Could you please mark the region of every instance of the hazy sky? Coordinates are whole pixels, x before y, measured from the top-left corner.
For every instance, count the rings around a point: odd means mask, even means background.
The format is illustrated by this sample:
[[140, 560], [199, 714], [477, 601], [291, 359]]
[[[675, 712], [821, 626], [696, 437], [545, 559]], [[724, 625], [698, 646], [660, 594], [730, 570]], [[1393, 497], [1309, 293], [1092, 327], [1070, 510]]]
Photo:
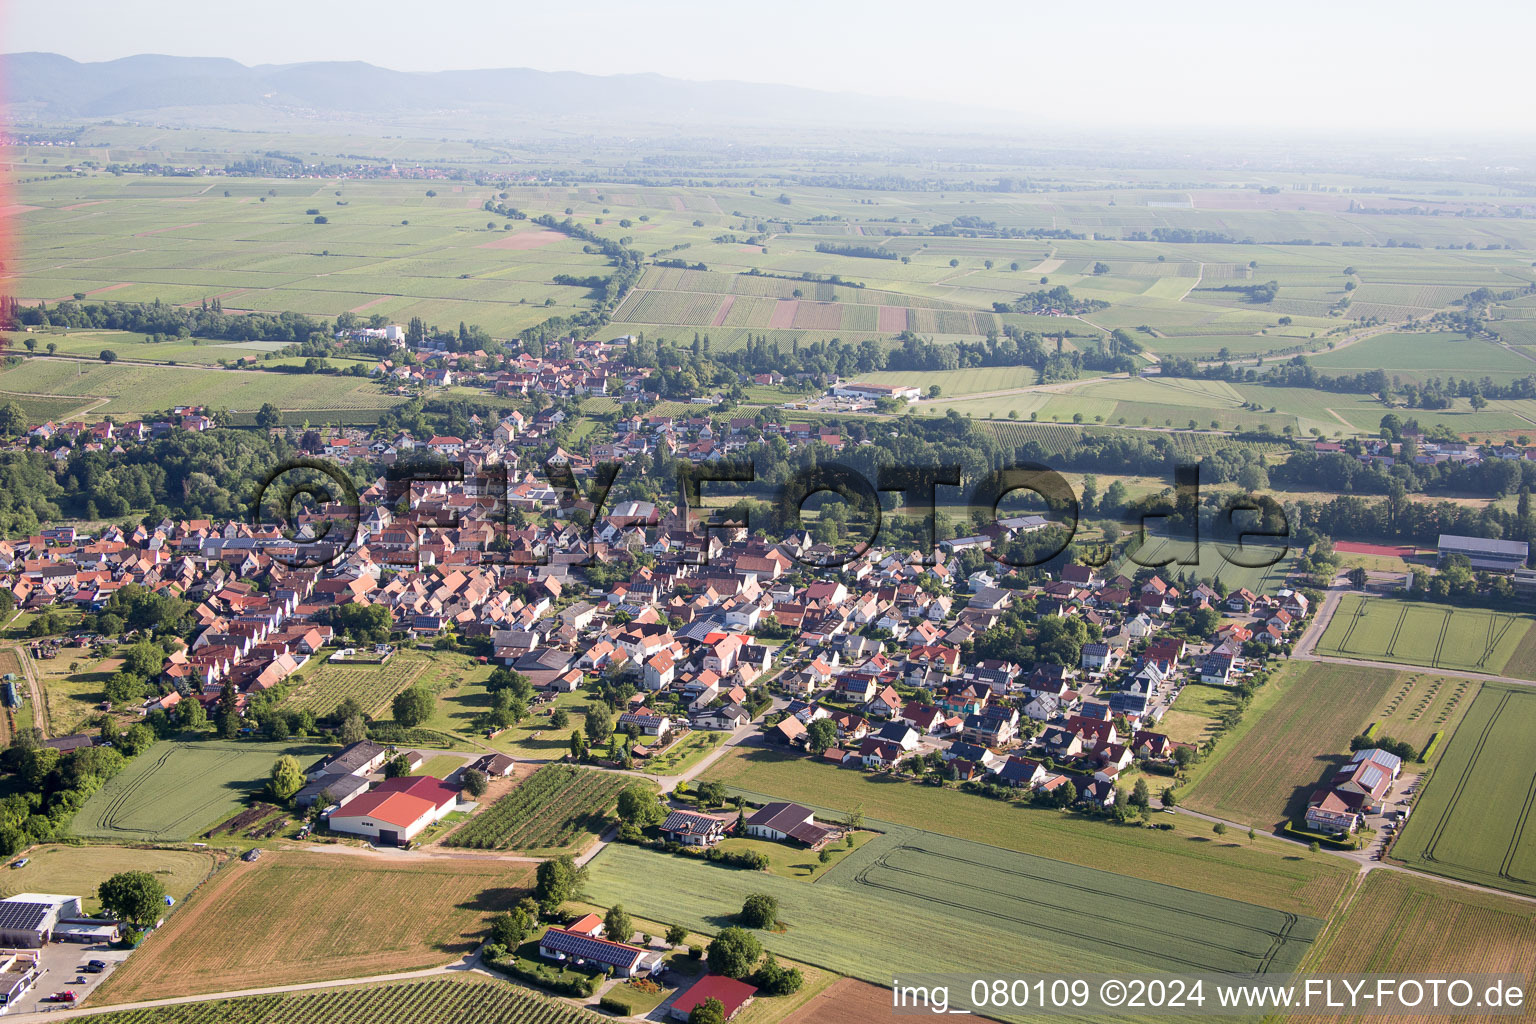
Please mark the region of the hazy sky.
[[1158, 125], [1309, 128], [1327, 131], [1533, 130], [1533, 88], [1526, 75], [1536, 4], [1463, 0], [1453, 4], [1408, 0], [1299, 0], [1260, 4], [1235, 0], [997, 2], [786, 0], [774, 3], [592, 0], [561, 3], [371, 0], [277, 0], [248, 4], [185, 0], [12, 0], [4, 5], [0, 51], [55, 51], [80, 60], [104, 60], [142, 52], [229, 57], [248, 64], [357, 59], [405, 71], [516, 66], [597, 73], [654, 72], [690, 79], [733, 79], [969, 103], [1020, 112], [1020, 121], [1154, 127]]

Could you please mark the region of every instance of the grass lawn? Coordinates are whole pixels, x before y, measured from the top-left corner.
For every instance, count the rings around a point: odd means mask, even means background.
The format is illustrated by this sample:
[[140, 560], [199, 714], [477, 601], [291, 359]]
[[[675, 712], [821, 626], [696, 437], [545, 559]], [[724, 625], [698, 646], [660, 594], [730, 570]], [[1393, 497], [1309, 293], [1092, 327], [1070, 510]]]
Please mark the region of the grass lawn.
[[[491, 708], [491, 697], [484, 684], [490, 673], [488, 666], [476, 666], [450, 687], [439, 690], [436, 709], [425, 727], [472, 738], [478, 746], [495, 750], [522, 759], [554, 759], [569, 752], [571, 731], [583, 729], [590, 697], [583, 691], [557, 695], [552, 702], [536, 705], [522, 722], [512, 726], [492, 738], [487, 738], [479, 725], [480, 718]], [[550, 716], [555, 709], [566, 710], [569, 720], [566, 726], [557, 728], [550, 725]]]
[[463, 755], [439, 755], [430, 758], [413, 774], [420, 776], [429, 776], [444, 780], [467, 762]]
[[609, 991], [608, 995], [621, 1000], [629, 1006], [631, 1016], [644, 1016], [653, 1010], [674, 993], [677, 989], [654, 983], [657, 991], [647, 992], [637, 986], [646, 983], [638, 979], [631, 979], [620, 983]]
[[1536, 897], [1536, 830], [1529, 823], [1536, 787], [1536, 769], [1529, 756], [1531, 737], [1536, 731], [1536, 693], [1526, 687], [1487, 683], [1469, 708], [1415, 805], [1412, 817], [1391, 854], [1414, 868]]
[[[510, 908], [524, 893], [531, 869], [503, 863], [383, 863], [373, 859], [269, 850], [257, 863], [233, 862], [202, 888], [118, 970], [110, 975], [96, 999], [103, 1004], [248, 988], [253, 977], [282, 977], [286, 983], [372, 975], [439, 965], [476, 949], [491, 914]], [[302, 910], [291, 901], [295, 893], [304, 893]]]
[[46, 704], [50, 735], [66, 735], [77, 731], [91, 718], [100, 713], [99, 704], [104, 700], [103, 685], [115, 669], [114, 659], [93, 657], [86, 648], [64, 648], [57, 658], [34, 662]]
[[133, 870], [151, 872], [166, 892], [179, 902], [214, 871], [218, 861], [211, 854], [190, 850], [135, 848], [116, 846], [78, 846], [42, 845], [25, 852], [30, 862], [24, 867], [0, 872], [0, 898], [26, 892], [54, 892], [81, 895], [86, 913], [96, 914], [100, 908], [97, 892], [100, 884], [116, 873]]
[[720, 745], [726, 734], [721, 732], [708, 730], [694, 730], [662, 753], [647, 760], [643, 766], [646, 773], [660, 775], [674, 775], [682, 773], [696, 764]]
[[723, 851], [757, 851], [769, 857], [768, 871], [781, 877], [813, 882], [818, 880], [855, 850], [871, 839], [876, 833], [861, 831], [854, 834], [854, 846], [851, 850], [842, 842], [830, 844], [826, 847], [831, 859], [825, 864], [821, 863], [818, 853], [785, 843], [744, 837], [734, 837], [723, 840], [719, 845]]
[[[28, 629], [35, 620], [40, 617], [40, 613], [30, 612], [21, 612], [7, 624], [0, 636], [10, 640], [24, 640], [29, 639]], [[78, 624], [82, 616], [78, 609], [65, 606], [46, 609], [58, 613], [62, 620], [71, 627]]]
[[1268, 684], [1247, 711], [1239, 728], [1224, 739], [1205, 765], [1198, 781], [1181, 793], [1181, 803], [1191, 809], [1266, 829], [1305, 813], [1306, 800], [1349, 756], [1349, 741], [1369, 724], [1369, 713], [1386, 695], [1399, 674], [1391, 671], [1314, 662], [1290, 662]]
[[1486, 610], [1351, 594], [1345, 594], [1317, 645], [1316, 654], [1395, 662], [1412, 665], [1536, 678], [1536, 657], [1527, 641], [1534, 620], [1530, 616]]
[[1046, 809], [988, 799], [949, 788], [925, 786], [816, 763], [812, 760], [763, 748], [740, 747], [721, 758], [702, 776], [758, 799], [774, 798], [800, 801], [832, 818], [862, 804], [872, 827], [880, 827], [876, 820], [935, 830], [953, 836], [1126, 875], [1197, 888], [1201, 891], [1308, 915], [1326, 916], [1343, 891], [1349, 870], [1331, 859], [1298, 857], [1292, 845], [1264, 837], [1252, 844], [1213, 843], [1205, 823], [1166, 816], [1175, 827], [1169, 831], [1121, 826]]

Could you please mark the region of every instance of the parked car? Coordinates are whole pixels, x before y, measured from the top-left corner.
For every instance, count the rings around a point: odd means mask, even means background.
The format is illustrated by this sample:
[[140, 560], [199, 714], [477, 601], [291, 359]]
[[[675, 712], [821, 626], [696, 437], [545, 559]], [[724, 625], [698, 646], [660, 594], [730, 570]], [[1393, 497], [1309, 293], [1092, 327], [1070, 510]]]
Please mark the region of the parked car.
[[92, 973], [99, 973], [103, 971], [109, 966], [107, 962], [99, 959], [92, 959], [87, 963], [86, 970]]

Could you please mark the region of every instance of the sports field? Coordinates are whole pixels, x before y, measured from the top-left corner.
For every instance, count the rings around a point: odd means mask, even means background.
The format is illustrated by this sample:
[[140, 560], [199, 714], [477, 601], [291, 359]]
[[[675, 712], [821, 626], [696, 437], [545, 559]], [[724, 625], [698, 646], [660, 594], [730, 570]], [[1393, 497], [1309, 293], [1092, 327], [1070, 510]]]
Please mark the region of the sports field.
[[445, 964], [476, 949], [490, 914], [510, 908], [524, 893], [531, 866], [491, 862], [389, 862], [378, 857], [269, 850], [258, 862], [233, 861], [167, 920], [126, 963], [109, 977], [97, 999], [106, 1004], [258, 987], [267, 978], [292, 983], [397, 972]]
[[80, 846], [44, 845], [27, 851], [29, 862], [26, 866], [0, 872], [0, 898], [26, 892], [55, 892], [81, 895], [86, 913], [96, 913], [100, 907], [97, 891], [100, 884], [116, 873], [133, 870], [153, 873], [167, 893], [179, 901], [207, 878], [217, 865], [213, 855], [191, 850], [136, 848], [116, 846]]
[[1393, 856], [1416, 868], [1536, 897], [1536, 826], [1530, 822], [1536, 801], [1536, 766], [1530, 756], [1532, 735], [1536, 735], [1536, 692], [1527, 687], [1486, 683], [1462, 720], [1413, 810], [1413, 816], [1393, 850]]
[[831, 820], [860, 804], [872, 821], [876, 820], [924, 829], [940, 824], [947, 835], [1146, 880], [1199, 888], [1202, 892], [1309, 916], [1326, 917], [1343, 890], [1350, 872], [1331, 858], [1296, 858], [1293, 845], [1262, 836], [1252, 843], [1215, 842], [1204, 822], [1165, 815], [1172, 830], [1128, 828], [1015, 803], [993, 800], [952, 789], [883, 780], [766, 749], [735, 748], [708, 768], [701, 779], [720, 781], [755, 800], [788, 799], [819, 809], [820, 816]]
[[588, 1011], [494, 979], [460, 973], [424, 980], [190, 1003], [161, 1007], [114, 1011], [95, 1018], [107, 1024], [359, 1024], [592, 1024], [605, 1019]]
[[1222, 739], [1194, 786], [1181, 796], [1180, 803], [1188, 808], [1268, 830], [1303, 813], [1308, 795], [1327, 779], [1333, 769], [1347, 760], [1350, 739], [1367, 727], [1369, 711], [1385, 698], [1398, 672], [1314, 662], [1290, 662], [1271, 680], [1248, 709], [1240, 726]]
[[[1529, 905], [1493, 893], [1481, 892], [1399, 872], [1370, 871], [1344, 914], [1333, 922], [1318, 944], [1307, 969], [1319, 973], [1417, 974], [1430, 976], [1462, 972], [1513, 973], [1530, 978], [1536, 969], [1536, 922]], [[1301, 1016], [1286, 1018], [1293, 1021], [1350, 1021], [1373, 1018]], [[1410, 1018], [1421, 1021], [1465, 1020], [1469, 1018], [1435, 1015]]]
[[[866, 844], [812, 884], [614, 843], [591, 861], [588, 893], [597, 904], [620, 902], [643, 915], [715, 932], [751, 892], [764, 892], [777, 897], [784, 931], [764, 938], [773, 951], [872, 982], [887, 984], [903, 972], [973, 971], [978, 948], [986, 950], [990, 968], [1003, 971], [1049, 970], [1067, 961], [1083, 972], [1120, 970], [1257, 972], [1293, 970], [1300, 963], [1324, 922], [1166, 884], [1138, 879], [912, 829], [897, 829]], [[901, 921], [920, 921], [924, 942], [915, 945]]]
[[1317, 654], [1531, 678], [1536, 678], [1536, 653], [1527, 642], [1533, 621], [1529, 616], [1483, 609], [1475, 609], [1346, 593], [1341, 600], [1316, 648]]
[[283, 753], [295, 754], [302, 763], [336, 749], [309, 745], [208, 740], [195, 742], [158, 742], [130, 762], [126, 768], [90, 797], [74, 818], [72, 832], [86, 839], [168, 841], [187, 840], [239, 810], [247, 797], [263, 788], [274, 760]]

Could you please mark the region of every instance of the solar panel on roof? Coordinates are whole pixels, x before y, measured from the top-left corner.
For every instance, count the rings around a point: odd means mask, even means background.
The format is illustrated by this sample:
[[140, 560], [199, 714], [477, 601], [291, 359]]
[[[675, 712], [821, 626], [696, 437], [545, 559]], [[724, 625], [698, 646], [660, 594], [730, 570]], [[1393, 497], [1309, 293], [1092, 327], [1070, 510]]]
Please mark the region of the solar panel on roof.
[[36, 930], [46, 918], [52, 907], [46, 904], [23, 902], [0, 901], [0, 930]]

